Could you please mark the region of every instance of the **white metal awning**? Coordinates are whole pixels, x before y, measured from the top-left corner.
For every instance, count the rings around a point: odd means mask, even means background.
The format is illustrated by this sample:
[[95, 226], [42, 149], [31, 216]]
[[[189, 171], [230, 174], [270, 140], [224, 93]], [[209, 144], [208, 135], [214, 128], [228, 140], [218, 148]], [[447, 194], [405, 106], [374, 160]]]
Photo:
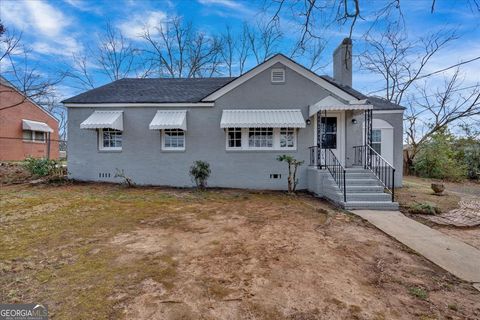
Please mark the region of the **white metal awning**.
[[80, 124], [80, 129], [114, 129], [118, 130], [123, 131], [123, 111], [94, 111], [87, 119]]
[[252, 127], [272, 127], [276, 128], [280, 127], [301, 128], [305, 128], [306, 124], [300, 109], [287, 110], [279, 109], [267, 110], [252, 109], [250, 110], [223, 110], [220, 127], [222, 128], [228, 128], [237, 127], [241, 128]]
[[337, 99], [329, 96], [312, 105], [309, 108], [309, 118], [315, 114], [320, 111], [332, 111], [337, 110], [335, 111], [348, 110], [369, 110], [374, 108], [371, 104], [366, 104], [365, 101], [351, 102], [347, 104], [343, 103]]
[[34, 121], [30, 120], [22, 119], [22, 126], [23, 130], [37, 131], [44, 132], [53, 132], [54, 130], [45, 123], [43, 122]]
[[158, 110], [156, 114], [150, 124], [149, 127], [150, 130], [175, 129], [181, 129], [185, 131], [187, 130], [186, 116], [187, 110]]

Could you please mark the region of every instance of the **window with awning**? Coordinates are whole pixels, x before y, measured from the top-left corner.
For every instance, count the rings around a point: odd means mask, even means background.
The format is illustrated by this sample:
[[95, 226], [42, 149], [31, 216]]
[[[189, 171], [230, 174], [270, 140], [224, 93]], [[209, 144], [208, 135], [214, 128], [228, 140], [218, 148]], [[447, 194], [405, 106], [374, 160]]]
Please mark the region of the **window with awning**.
[[152, 130], [178, 129], [185, 131], [187, 130], [186, 116], [187, 110], [159, 110], [155, 115], [150, 124], [148, 129]]
[[295, 128], [305, 128], [306, 124], [300, 109], [286, 110], [281, 109], [279, 110], [276, 109], [268, 110], [250, 109], [252, 110], [223, 110], [220, 127], [222, 128], [280, 128], [284, 127]]
[[54, 130], [45, 123], [36, 121], [23, 119], [22, 122], [22, 126], [23, 130], [39, 132], [53, 132]]
[[226, 150], [296, 150], [297, 132], [297, 128], [304, 128], [306, 124], [300, 109], [292, 110], [263, 110], [253, 109], [251, 110], [224, 110], [222, 114], [221, 127], [226, 129]]
[[94, 111], [87, 119], [80, 124], [80, 129], [112, 129], [120, 131], [123, 131], [123, 111]]

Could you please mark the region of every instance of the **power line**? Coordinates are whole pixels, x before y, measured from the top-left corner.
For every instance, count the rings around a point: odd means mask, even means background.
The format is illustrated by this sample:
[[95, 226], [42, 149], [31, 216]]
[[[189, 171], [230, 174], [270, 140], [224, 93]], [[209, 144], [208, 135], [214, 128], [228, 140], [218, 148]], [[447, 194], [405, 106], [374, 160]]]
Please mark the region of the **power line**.
[[[475, 85], [459, 88], [454, 90], [450, 90], [450, 92], [455, 92], [474, 88], [479, 87], [478, 83], [477, 85]], [[422, 98], [425, 98], [434, 96], [438, 94], [445, 94], [447, 91], [444, 92], [436, 93], [424, 96], [420, 97]], [[411, 97], [407, 97], [406, 102], [411, 102], [417, 97], [415, 96]]]
[[[459, 66], [462, 65], [473, 62], [477, 60], [480, 60], [480, 56], [464, 61], [460, 62], [456, 64], [427, 74], [420, 76], [414, 80], [416, 80], [422, 79], [439, 73], [440, 73]], [[374, 91], [368, 93], [368, 95], [375, 93], [377, 93], [385, 90], [389, 88], [386, 87], [385, 88]], [[397, 85], [402, 85], [408, 83], [408, 81], [404, 82]]]

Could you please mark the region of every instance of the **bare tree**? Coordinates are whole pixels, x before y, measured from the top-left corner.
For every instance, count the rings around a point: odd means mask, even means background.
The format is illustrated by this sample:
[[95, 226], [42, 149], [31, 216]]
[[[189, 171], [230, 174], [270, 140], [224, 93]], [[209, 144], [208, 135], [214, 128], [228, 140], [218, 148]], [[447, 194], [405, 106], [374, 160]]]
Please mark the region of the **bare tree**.
[[[282, 17], [286, 17], [290, 20], [295, 21], [300, 30], [299, 35], [299, 41], [302, 45], [307, 42], [312, 38], [322, 38], [321, 33], [326, 27], [347, 25], [348, 29], [348, 37], [351, 38], [359, 20], [365, 20], [363, 16], [367, 11], [367, 6], [372, 4], [372, 1], [349, 0], [264, 0], [264, 12], [271, 17], [269, 24], [279, 24]], [[404, 15], [402, 11], [402, 1], [398, 0], [389, 0], [381, 3], [381, 5], [375, 10], [368, 12], [370, 26], [364, 34], [368, 34], [376, 25], [383, 26], [381, 22], [386, 20], [398, 24], [403, 23]], [[480, 0], [467, 0], [465, 4], [459, 4], [459, 11], [463, 11], [468, 10], [475, 13], [480, 13]], [[435, 14], [436, 0], [430, 0], [430, 13]]]
[[124, 36], [121, 31], [111, 26], [111, 24], [107, 23], [104, 34], [100, 39], [98, 47], [95, 53], [95, 60], [105, 75], [109, 77], [111, 81], [113, 81], [131, 76], [139, 69], [141, 62], [139, 62], [137, 58], [141, 51], [133, 45], [131, 41], [127, 40]]
[[326, 45], [326, 41], [320, 38], [316, 38], [306, 42], [302, 42], [300, 41], [296, 43], [290, 55], [291, 58], [294, 59], [299, 57], [303, 58], [306, 63], [305, 67], [315, 72], [316, 72], [320, 69], [324, 68], [329, 64], [325, 62], [322, 63], [322, 55], [325, 49]]
[[256, 60], [257, 64], [259, 64], [265, 61], [273, 55], [277, 50], [280, 43], [282, 39], [282, 34], [277, 26], [269, 24], [258, 22], [255, 26], [251, 27], [246, 25], [247, 38], [249, 42], [250, 49]]
[[96, 87], [95, 74], [102, 74], [108, 77], [112, 81], [118, 80], [127, 77], [145, 78], [152, 74], [154, 66], [148, 62], [142, 49], [136, 47], [132, 42], [126, 38], [120, 30], [107, 23], [105, 28], [105, 32], [97, 39], [97, 43], [92, 47], [87, 49], [85, 54], [76, 53], [72, 56], [72, 60], [67, 68], [66, 76], [75, 81], [73, 85], [78, 89], [84, 90], [88, 90]]
[[385, 32], [377, 38], [371, 36], [367, 36], [367, 50], [360, 55], [360, 61], [362, 68], [380, 76], [384, 79], [385, 86], [384, 90], [377, 91], [384, 91], [386, 99], [397, 104], [401, 104], [403, 98], [408, 90], [419, 80], [423, 78], [422, 72], [434, 56], [444, 47], [452, 41], [458, 38], [454, 31], [450, 30], [442, 30], [421, 38], [415, 41], [410, 41], [402, 31], [390, 25]]
[[465, 121], [476, 127], [480, 125], [480, 84], [467, 87], [468, 91], [461, 87], [463, 82], [459, 75], [459, 70], [457, 69], [453, 76], [445, 79], [443, 87], [433, 92], [429, 91], [430, 86], [426, 83], [419, 89], [420, 97], [411, 101], [405, 115], [405, 131], [409, 147], [406, 161], [409, 168], [412, 165], [416, 156], [424, 143], [430, 139], [433, 134], [448, 127]]
[[248, 58], [250, 50], [250, 45], [248, 37], [248, 26], [245, 22], [243, 25], [242, 31], [240, 35], [237, 43], [236, 54], [237, 54], [239, 74], [243, 74], [245, 70], [246, 62]]
[[237, 45], [237, 40], [232, 34], [230, 26], [226, 26], [226, 32], [222, 36], [222, 48], [221, 53], [222, 61], [225, 65], [228, 76], [231, 77], [234, 73], [234, 67]]
[[221, 40], [217, 37], [211, 37], [194, 29], [191, 23], [186, 23], [182, 18], [176, 17], [169, 21], [152, 29], [146, 29], [142, 37], [147, 42], [148, 48], [145, 50], [149, 53], [152, 65], [156, 65], [159, 76], [168, 76], [174, 78], [188, 78], [206, 76], [212, 76], [219, 72], [218, 69], [221, 62]]

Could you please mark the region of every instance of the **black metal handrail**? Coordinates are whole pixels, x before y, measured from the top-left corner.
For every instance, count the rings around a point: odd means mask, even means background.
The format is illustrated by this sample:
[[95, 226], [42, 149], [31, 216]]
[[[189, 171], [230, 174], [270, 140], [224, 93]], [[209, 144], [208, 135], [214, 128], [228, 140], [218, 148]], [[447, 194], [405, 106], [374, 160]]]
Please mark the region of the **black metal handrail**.
[[[329, 172], [335, 181], [341, 191], [343, 195], [344, 202], [346, 202], [346, 171], [331, 149], [321, 149], [317, 146], [309, 147], [310, 153], [310, 165], [315, 166], [319, 168], [326, 168]], [[325, 150], [324, 160], [322, 163], [321, 150]]]
[[360, 165], [367, 169], [371, 170], [382, 183], [386, 190], [391, 193], [393, 203], [395, 200], [395, 168], [369, 145], [362, 145], [360, 146], [354, 146], [354, 165]]

